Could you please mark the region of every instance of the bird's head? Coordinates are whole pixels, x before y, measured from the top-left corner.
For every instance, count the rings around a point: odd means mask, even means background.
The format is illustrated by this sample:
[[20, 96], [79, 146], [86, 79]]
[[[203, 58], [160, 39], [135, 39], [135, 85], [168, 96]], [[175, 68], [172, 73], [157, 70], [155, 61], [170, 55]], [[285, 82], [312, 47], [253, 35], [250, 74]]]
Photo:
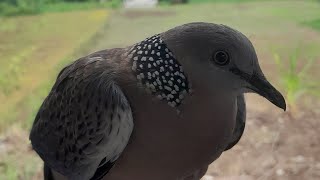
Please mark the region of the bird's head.
[[286, 108], [286, 104], [284, 99], [280, 92], [277, 90], [268, 82], [260, 68], [255, 50], [253, 46], [247, 37], [241, 33], [227, 26], [208, 23], [190, 23], [174, 28], [163, 33], [160, 36], [168, 47], [173, 53], [175, 57], [181, 64], [189, 78], [207, 87], [215, 90], [219, 88], [226, 91], [231, 91], [236, 94], [247, 92], [254, 92], [264, 97], [277, 106], [285, 110]]

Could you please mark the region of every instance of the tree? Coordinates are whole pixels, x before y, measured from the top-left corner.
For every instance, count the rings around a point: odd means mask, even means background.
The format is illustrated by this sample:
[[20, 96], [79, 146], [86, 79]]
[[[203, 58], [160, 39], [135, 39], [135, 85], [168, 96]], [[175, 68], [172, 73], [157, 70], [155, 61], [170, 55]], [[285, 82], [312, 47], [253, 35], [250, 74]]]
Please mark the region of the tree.
[[186, 3], [189, 1], [187, 0], [159, 0], [160, 2], [164, 2], [172, 4], [179, 4]]
[[175, 4], [179, 4], [186, 3], [189, 1], [187, 0], [171, 0], [171, 3]]

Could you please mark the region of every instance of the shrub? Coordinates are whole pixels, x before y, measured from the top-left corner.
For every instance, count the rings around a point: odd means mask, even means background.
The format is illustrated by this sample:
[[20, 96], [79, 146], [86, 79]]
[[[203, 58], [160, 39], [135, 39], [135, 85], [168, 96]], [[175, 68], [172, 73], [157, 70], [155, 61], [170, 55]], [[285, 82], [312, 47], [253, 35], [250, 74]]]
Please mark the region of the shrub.
[[164, 4], [177, 4], [184, 3], [188, 3], [189, 0], [159, 0], [159, 3]]
[[39, 13], [44, 2], [45, 1], [37, 0], [6, 0], [0, 3], [0, 14], [2, 15], [6, 15], [10, 16], [13, 15], [26, 14], [30, 14]]

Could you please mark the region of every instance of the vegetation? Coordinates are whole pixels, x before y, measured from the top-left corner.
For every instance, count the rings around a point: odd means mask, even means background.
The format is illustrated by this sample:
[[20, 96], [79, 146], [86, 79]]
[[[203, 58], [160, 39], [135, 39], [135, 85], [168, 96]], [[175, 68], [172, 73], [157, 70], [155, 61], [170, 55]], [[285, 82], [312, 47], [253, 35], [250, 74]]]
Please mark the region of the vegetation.
[[162, 4], [174, 4], [187, 3], [190, 1], [188, 0], [160, 0], [158, 1]]
[[30, 1], [24, 0], [2, 0], [4, 1], [0, 2], [0, 14], [8, 15], [25, 14], [30, 14], [34, 13], [39, 12], [41, 7], [43, 3], [43, 1], [39, 0], [28, 0]]
[[122, 0], [4, 0], [0, 2], [0, 15], [10, 16], [28, 14], [36, 14], [46, 12], [57, 12], [75, 10], [95, 9], [108, 8], [118, 8], [121, 4]]
[[225, 3], [240, 3], [252, 1], [268, 1], [266, 0], [160, 0], [158, 1], [162, 4], [169, 4], [186, 3], [193, 3], [195, 4], [200, 3], [218, 3], [216, 2]]
[[319, 19], [315, 19], [311, 21], [305, 22], [304, 24], [313, 28], [320, 31], [320, 17]]
[[319, 95], [320, 89], [320, 84], [316, 82], [316, 80], [311, 77], [309, 71], [311, 67], [315, 65], [315, 58], [309, 58], [299, 62], [299, 49], [296, 49], [290, 56], [288, 61], [283, 60], [278, 53], [274, 53], [275, 62], [279, 71], [281, 83], [285, 91], [285, 97], [287, 102], [288, 108], [290, 112], [297, 112], [297, 102], [300, 97], [306, 94], [310, 94]]

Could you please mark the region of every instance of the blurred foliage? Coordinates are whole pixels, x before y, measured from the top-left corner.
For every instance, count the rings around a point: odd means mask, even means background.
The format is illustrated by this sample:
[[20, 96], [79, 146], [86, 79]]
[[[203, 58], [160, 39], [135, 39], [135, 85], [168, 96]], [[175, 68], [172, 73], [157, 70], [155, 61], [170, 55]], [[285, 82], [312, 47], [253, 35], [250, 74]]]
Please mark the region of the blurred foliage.
[[162, 4], [178, 4], [183, 3], [187, 3], [191, 0], [159, 0], [159, 3]]
[[316, 62], [314, 58], [308, 58], [305, 60], [299, 59], [299, 49], [296, 49], [289, 57], [288, 61], [282, 59], [278, 53], [274, 53], [274, 59], [280, 74], [280, 80], [282, 84], [286, 94], [286, 99], [289, 110], [294, 111], [296, 110], [296, 107], [299, 97], [307, 93], [317, 95], [319, 95], [320, 89], [319, 82], [312, 80], [311, 75], [309, 71], [311, 67], [315, 65]]
[[304, 22], [303, 24], [307, 25], [315, 29], [320, 31], [320, 17], [319, 19], [311, 20], [313, 21]]
[[159, 3], [162, 4], [170, 4], [187, 3], [214, 3], [219, 2], [230, 3], [234, 3], [239, 2], [239, 3], [243, 2], [254, 1], [267, 1], [265, 0], [159, 0]]
[[121, 0], [111, 0], [104, 2], [100, 3], [91, 1], [87, 2], [69, 2], [61, 1], [61, 2], [45, 4], [42, 9], [42, 12], [62, 12], [76, 10], [87, 10], [92, 9], [111, 8], [118, 8], [122, 6]]
[[9, 16], [28, 14], [35, 14], [43, 12], [62, 11], [78, 10], [98, 8], [105, 8], [107, 7], [112, 8], [116, 8], [121, 6], [122, 0], [2, 0], [0, 3], [0, 15]]
[[3, 15], [10, 15], [27, 14], [32, 14], [40, 12], [42, 6], [44, 1], [40, 0], [2, 0], [4, 1], [0, 2], [0, 14]]

